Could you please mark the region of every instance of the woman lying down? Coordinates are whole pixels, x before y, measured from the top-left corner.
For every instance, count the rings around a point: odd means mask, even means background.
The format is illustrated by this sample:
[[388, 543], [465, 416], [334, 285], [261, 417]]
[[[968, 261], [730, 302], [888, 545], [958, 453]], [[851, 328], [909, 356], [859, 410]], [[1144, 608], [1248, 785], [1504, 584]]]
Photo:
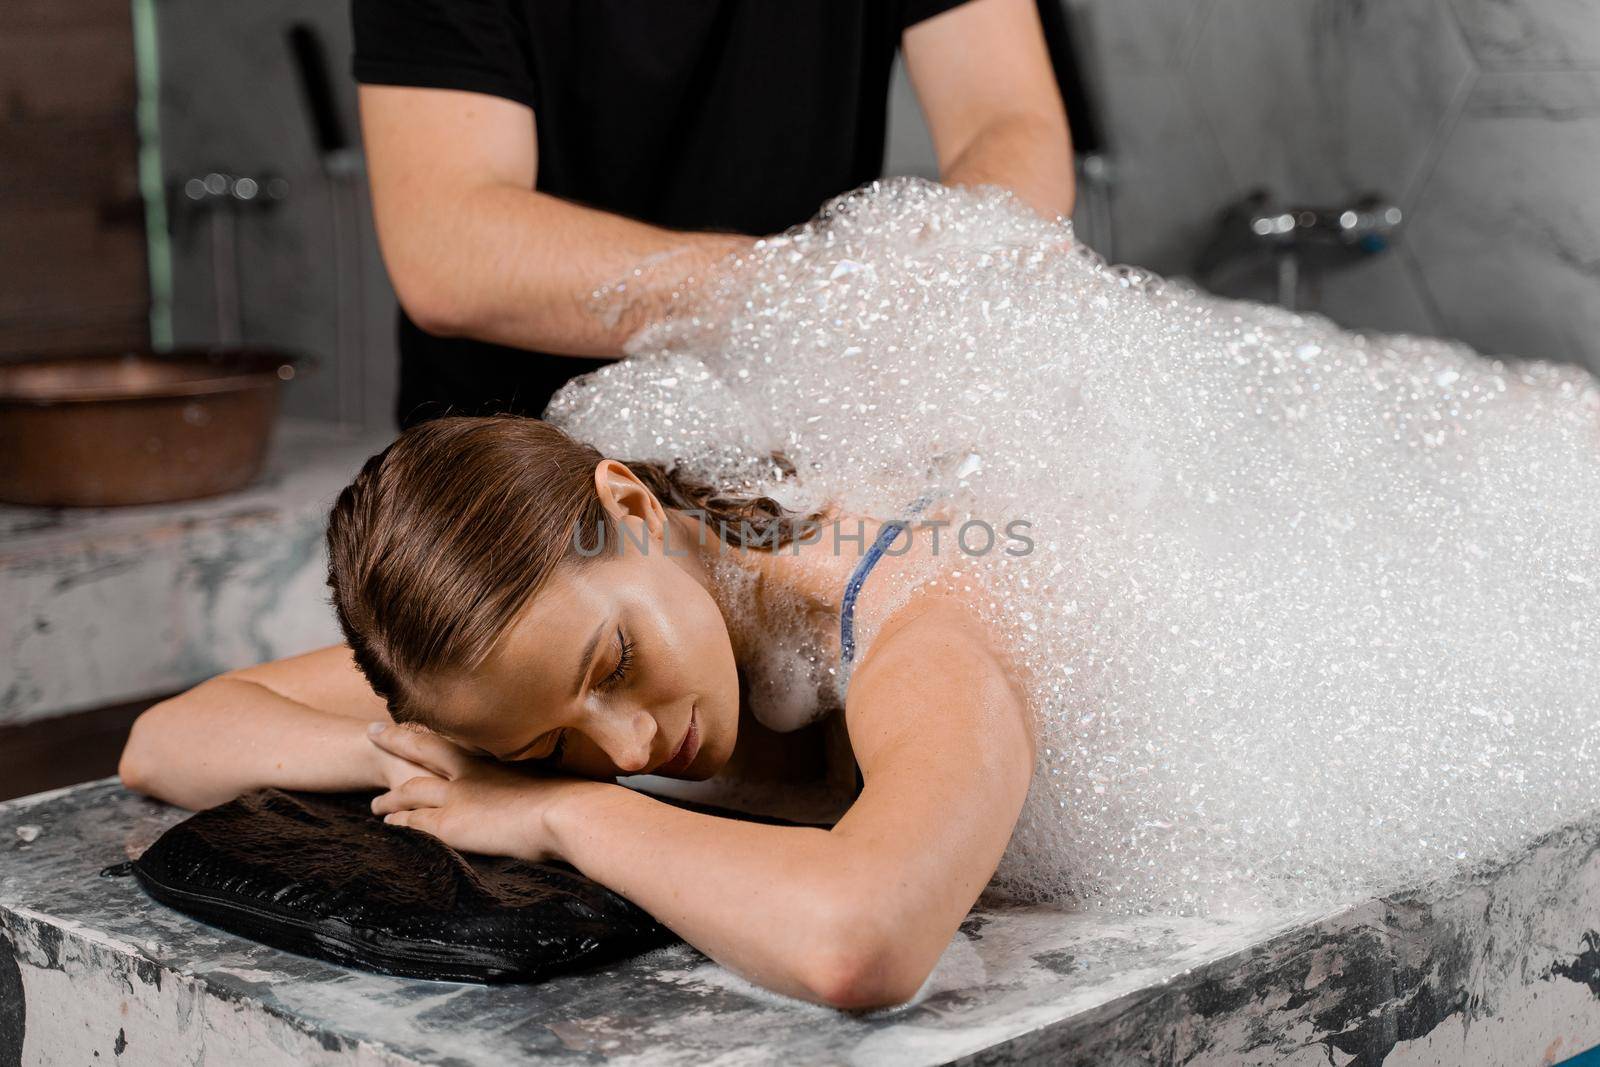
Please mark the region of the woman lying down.
[[[565, 861], [639, 905], [714, 960], [773, 990], [847, 1009], [912, 998], [981, 892], [1081, 908], [1199, 913], [1237, 907], [1325, 905], [1498, 857], [1546, 828], [1600, 807], [1600, 551], [1600, 394], [1587, 371], [1490, 359], [1444, 341], [1351, 335], [1323, 319], [1219, 300], [1113, 268], [1006, 197], [899, 182], [842, 198], [811, 225], [758, 246], [679, 312], [634, 340], [631, 358], [568, 386], [542, 420], [445, 418], [413, 427], [365, 466], [329, 518], [330, 586], [347, 644], [223, 674], [143, 714], [120, 766], [127, 786], [188, 808], [211, 806], [251, 789], [381, 790], [372, 811], [470, 852]], [[684, 810], [615, 781], [636, 773], [705, 781], [739, 763], [753, 725], [792, 732], [838, 707], [862, 781], [858, 794], [832, 829], [752, 823]]]
[[[711, 957], [777, 991], [849, 1008], [900, 1001], [914, 993], [994, 869], [1022, 803], [1033, 761], [1021, 692], [979, 628], [953, 599], [932, 597], [897, 616], [851, 679], [849, 737], [867, 786], [833, 830], [755, 824], [692, 813], [611, 782], [618, 775], [648, 774], [704, 780], [728, 763], [741, 736], [738, 667], [755, 627], [730, 627], [727, 619], [797, 604], [837, 653], [840, 600], [854, 562], [817, 538], [789, 553], [799, 522], [755, 526], [753, 539], [781, 547], [719, 555], [705, 521], [673, 506], [690, 496], [650, 465], [614, 462], [537, 419], [443, 419], [408, 430], [342, 494], [329, 525], [334, 600], [350, 644], [225, 674], [147, 712], [137, 723], [121, 767], [127, 785], [189, 808], [207, 807], [259, 786], [325, 791], [385, 787], [372, 810], [470, 852], [565, 861], [633, 901]], [[750, 569], [747, 583], [713, 579], [729, 559]], [[718, 602], [732, 588], [754, 595], [748, 606]]]

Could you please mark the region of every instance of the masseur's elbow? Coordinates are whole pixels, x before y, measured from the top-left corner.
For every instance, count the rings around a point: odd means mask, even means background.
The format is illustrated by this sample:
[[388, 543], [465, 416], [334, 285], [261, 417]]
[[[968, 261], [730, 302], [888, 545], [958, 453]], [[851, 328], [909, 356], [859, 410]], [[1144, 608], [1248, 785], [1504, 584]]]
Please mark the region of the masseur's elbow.
[[399, 302], [412, 322], [424, 332], [437, 337], [459, 337], [472, 336], [476, 330], [478, 317], [476, 310], [464, 296], [453, 292], [437, 279], [415, 274], [395, 272], [394, 281]]
[[385, 264], [398, 301], [413, 323], [427, 333], [441, 337], [475, 337], [485, 309], [480, 285], [475, 285], [473, 271], [462, 266], [478, 258], [475, 249], [433, 228], [409, 228], [391, 237], [384, 245]]

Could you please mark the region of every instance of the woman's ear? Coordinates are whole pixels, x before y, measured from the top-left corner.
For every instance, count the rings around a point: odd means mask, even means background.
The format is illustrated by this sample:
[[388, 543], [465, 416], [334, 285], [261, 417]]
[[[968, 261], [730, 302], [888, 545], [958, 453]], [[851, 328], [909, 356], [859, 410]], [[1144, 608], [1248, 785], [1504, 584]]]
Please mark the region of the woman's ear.
[[652, 536], [663, 536], [666, 525], [666, 511], [653, 494], [623, 462], [607, 459], [599, 462], [594, 471], [595, 487], [603, 507], [618, 522], [630, 518], [641, 521]]

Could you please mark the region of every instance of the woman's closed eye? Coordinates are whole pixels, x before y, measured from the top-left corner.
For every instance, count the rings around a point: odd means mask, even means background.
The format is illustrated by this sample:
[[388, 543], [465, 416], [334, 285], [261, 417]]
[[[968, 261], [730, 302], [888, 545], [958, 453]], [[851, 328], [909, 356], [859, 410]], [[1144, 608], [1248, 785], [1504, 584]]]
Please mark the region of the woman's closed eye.
[[491, 753], [484, 753], [502, 763], [527, 765], [538, 767], [553, 767], [560, 762], [566, 751], [567, 728], [563, 728], [555, 732], [556, 741], [550, 753], [543, 756], [528, 756], [524, 754], [539, 744], [538, 740], [513, 754], [505, 756], [495, 756]]
[[[603, 678], [594, 683], [593, 689], [604, 692], [618, 687], [625, 683], [634, 668], [635, 647], [619, 626], [616, 633], [617, 645], [617, 662], [611, 671]], [[560, 764], [566, 752], [568, 729], [562, 728], [556, 732], [556, 744], [549, 755], [525, 761], [539, 766], [553, 768]]]
[[628, 640], [619, 626], [617, 631], [618, 649], [617, 664], [608, 675], [596, 683], [594, 688], [604, 691], [617, 687], [625, 681], [633, 665], [634, 651], [634, 644]]

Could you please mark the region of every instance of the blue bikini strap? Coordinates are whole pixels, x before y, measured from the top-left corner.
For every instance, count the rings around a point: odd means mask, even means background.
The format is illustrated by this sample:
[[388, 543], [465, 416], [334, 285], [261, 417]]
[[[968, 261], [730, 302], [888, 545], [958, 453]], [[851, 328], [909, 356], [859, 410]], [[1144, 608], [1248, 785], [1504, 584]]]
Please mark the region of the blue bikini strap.
[[909, 507], [906, 518], [891, 520], [885, 523], [874, 541], [852, 572], [847, 582], [840, 607], [840, 644], [843, 673], [847, 685], [855, 651], [855, 639], [853, 619], [855, 602], [867, 576], [888, 548], [909, 524], [909, 519], [922, 511], [933, 498], [930, 493], [919, 498]]

